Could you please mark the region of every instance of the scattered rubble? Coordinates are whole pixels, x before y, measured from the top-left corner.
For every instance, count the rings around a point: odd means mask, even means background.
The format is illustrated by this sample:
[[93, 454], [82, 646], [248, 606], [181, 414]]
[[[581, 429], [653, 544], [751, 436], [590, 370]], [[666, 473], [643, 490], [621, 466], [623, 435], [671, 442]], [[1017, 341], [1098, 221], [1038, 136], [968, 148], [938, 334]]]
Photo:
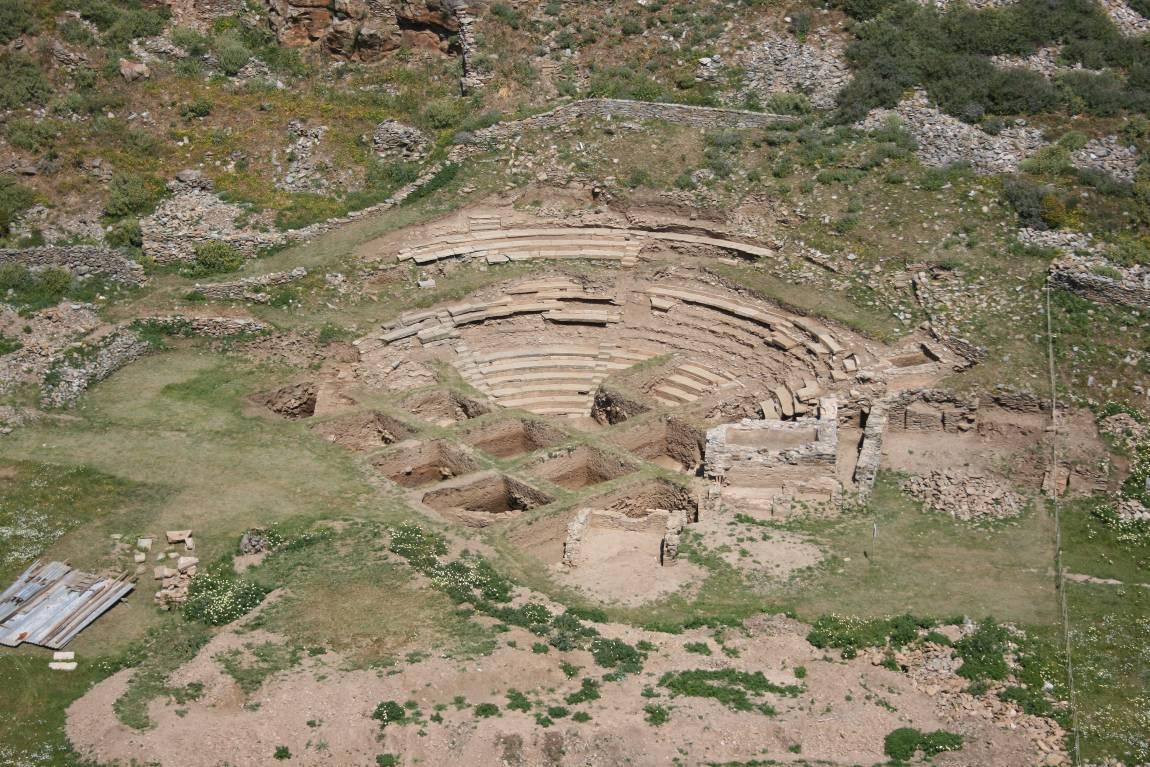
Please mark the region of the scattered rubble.
[[1150, 21], [1131, 8], [1124, 0], [1099, 0], [1104, 10], [1111, 20], [1122, 34], [1133, 37], [1139, 37], [1150, 32]]
[[[808, 96], [812, 105], [820, 110], [834, 107], [837, 94], [852, 76], [843, 54], [843, 46], [835, 37], [814, 34], [811, 42], [800, 42], [788, 33], [767, 32], [763, 40], [738, 53], [737, 62], [743, 68], [748, 91], [756, 95], [765, 103], [770, 96], [781, 93], [800, 93]], [[712, 61], [712, 68], [720, 65]]]
[[885, 127], [892, 118], [899, 120], [919, 143], [916, 153], [923, 164], [933, 167], [943, 167], [957, 163], [967, 162], [979, 173], [1009, 173], [1017, 171], [1019, 163], [1044, 144], [1041, 131], [1030, 127], [1018, 126], [1005, 128], [997, 135], [990, 135], [980, 129], [943, 113], [930, 105], [929, 99], [924, 91], [916, 90], [913, 96], [900, 102], [895, 109], [873, 109], [857, 127], [870, 131]]
[[993, 477], [967, 470], [945, 469], [932, 471], [924, 476], [912, 476], [903, 483], [904, 490], [933, 510], [949, 514], [953, 517], [965, 521], [977, 521], [1009, 518], [1017, 516], [1024, 511], [1026, 502], [1004, 482]]
[[1121, 181], [1133, 183], [1138, 164], [1137, 148], [1129, 143], [1122, 143], [1119, 137], [1111, 135], [1100, 139], [1091, 140], [1085, 147], [1073, 153], [1072, 162], [1077, 168], [1090, 168], [1104, 172]]
[[325, 162], [320, 159], [317, 151], [324, 135], [328, 130], [327, 126], [308, 127], [296, 119], [288, 123], [290, 145], [286, 153], [287, 168], [277, 173], [276, 187], [284, 191], [293, 192], [324, 192], [330, 187], [330, 170]]

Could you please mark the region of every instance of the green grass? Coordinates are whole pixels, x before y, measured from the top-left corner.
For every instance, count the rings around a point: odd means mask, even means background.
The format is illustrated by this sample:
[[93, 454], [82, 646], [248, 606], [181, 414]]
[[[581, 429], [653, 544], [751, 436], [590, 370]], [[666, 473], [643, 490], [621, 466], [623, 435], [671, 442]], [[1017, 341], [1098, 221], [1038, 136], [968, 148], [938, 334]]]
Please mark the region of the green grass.
[[214, 657], [222, 669], [238, 683], [243, 691], [249, 694], [259, 689], [269, 677], [277, 673], [296, 667], [301, 662], [303, 651], [298, 645], [267, 641], [256, 645], [247, 644], [243, 649], [232, 649]]
[[[874, 513], [851, 513], [835, 519], [795, 523], [794, 528], [810, 533], [825, 544], [831, 556], [806, 577], [800, 577], [780, 594], [806, 620], [829, 613], [873, 617], [910, 613], [918, 615], [945, 616], [965, 614], [975, 618], [993, 617], [1025, 624], [1049, 625], [1058, 621], [1051, 569], [1053, 558], [1053, 523], [1042, 510], [1031, 510], [1014, 526], [979, 531], [956, 523], [947, 516], [923, 512], [918, 503], [898, 490], [896, 477], [881, 472], [871, 504]], [[871, 549], [872, 524], [878, 522], [877, 544]]]

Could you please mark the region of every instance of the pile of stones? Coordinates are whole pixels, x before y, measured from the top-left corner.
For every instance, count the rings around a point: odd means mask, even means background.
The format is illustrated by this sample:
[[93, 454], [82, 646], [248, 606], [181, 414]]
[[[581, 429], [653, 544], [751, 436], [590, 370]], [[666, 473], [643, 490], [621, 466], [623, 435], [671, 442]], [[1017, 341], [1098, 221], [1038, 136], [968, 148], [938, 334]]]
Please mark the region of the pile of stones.
[[932, 471], [924, 476], [912, 476], [903, 483], [903, 489], [931, 509], [964, 521], [982, 521], [1015, 517], [1022, 513], [1025, 507], [1024, 499], [1008, 487], [1004, 482], [987, 475], [968, 470], [945, 469]]
[[[166, 552], [163, 558], [176, 559], [176, 567], [157, 565], [153, 571], [153, 578], [162, 583], [154, 598], [155, 603], [164, 610], [182, 605], [187, 601], [189, 584], [198, 571], [198, 558], [189, 554], [179, 554], [175, 552]], [[167, 531], [165, 537], [169, 547], [182, 543], [186, 552], [191, 552], [196, 549], [190, 529], [180, 531]], [[162, 558], [158, 554], [156, 559]]]
[[[764, 40], [740, 52], [737, 63], [744, 69], [749, 91], [757, 95], [764, 101], [771, 95], [788, 92], [807, 93], [813, 106], [821, 109], [833, 107], [838, 93], [851, 77], [841, 47], [828, 38], [815, 44], [800, 42], [790, 35], [770, 31]], [[713, 59], [704, 71], [709, 80], [717, 75], [713, 71], [717, 65]]]
[[286, 241], [286, 236], [272, 229], [274, 213], [254, 216], [243, 207], [224, 201], [214, 193], [211, 180], [195, 169], [187, 169], [179, 172], [167, 186], [173, 194], [162, 201], [154, 213], [140, 220], [144, 252], [158, 263], [170, 263], [195, 259], [195, 245], [213, 240], [227, 243], [246, 256], [253, 256], [263, 249], [279, 245]]
[[1121, 181], [1133, 183], [1138, 163], [1138, 154], [1135, 146], [1122, 143], [1117, 136], [1108, 136], [1102, 139], [1092, 140], [1071, 156], [1074, 167], [1095, 169], [1104, 172]]
[[428, 154], [430, 143], [426, 136], [419, 130], [394, 120], [387, 120], [377, 125], [372, 138], [373, 152], [383, 160], [411, 162], [423, 160]]
[[931, 106], [925, 92], [917, 89], [913, 96], [900, 102], [895, 109], [873, 109], [857, 127], [870, 131], [886, 127], [892, 118], [898, 119], [919, 144], [916, 153], [923, 164], [932, 167], [943, 167], [960, 162], [968, 162], [977, 172], [990, 174], [1016, 172], [1021, 161], [1043, 145], [1042, 132], [1036, 129], [1018, 125], [1004, 129], [997, 135], [991, 135], [978, 128], [943, 113]]
[[287, 154], [288, 160], [287, 167], [275, 184], [278, 189], [290, 192], [313, 192], [325, 190], [330, 186], [324, 168], [316, 153], [327, 130], [326, 126], [307, 126], [297, 120], [291, 120], [288, 125], [288, 132], [290, 144]]

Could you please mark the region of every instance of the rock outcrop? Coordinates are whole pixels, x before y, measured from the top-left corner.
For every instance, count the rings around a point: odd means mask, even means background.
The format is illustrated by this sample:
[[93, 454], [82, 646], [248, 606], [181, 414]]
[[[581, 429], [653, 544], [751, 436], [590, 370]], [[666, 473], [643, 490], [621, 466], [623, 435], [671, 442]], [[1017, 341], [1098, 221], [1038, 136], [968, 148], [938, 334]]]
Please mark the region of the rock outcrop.
[[362, 61], [373, 61], [403, 46], [423, 48], [448, 52], [461, 28], [451, 3], [446, 0], [266, 0], [271, 26], [281, 44], [291, 46], [317, 46], [333, 54]]

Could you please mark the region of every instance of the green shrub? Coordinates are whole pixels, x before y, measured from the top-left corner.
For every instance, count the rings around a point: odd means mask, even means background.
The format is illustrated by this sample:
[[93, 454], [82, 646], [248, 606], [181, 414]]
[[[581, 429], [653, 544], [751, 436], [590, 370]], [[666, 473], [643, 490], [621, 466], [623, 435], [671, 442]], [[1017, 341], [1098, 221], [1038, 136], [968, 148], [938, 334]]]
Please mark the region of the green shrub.
[[894, 730], [887, 734], [884, 740], [884, 753], [896, 761], [908, 761], [913, 758], [919, 747], [923, 734], [915, 728], [904, 727]]
[[979, 624], [976, 630], [954, 644], [957, 656], [963, 659], [963, 663], [957, 672], [960, 676], [974, 681], [981, 680], [1001, 680], [1007, 677], [1009, 670], [1005, 656], [1008, 651], [1009, 634], [1006, 629], [992, 620], [987, 620]]
[[244, 264], [244, 256], [230, 244], [222, 241], [211, 240], [194, 245], [195, 258], [191, 265], [182, 270], [185, 275], [193, 277], [200, 277], [226, 273], [237, 271]]
[[189, 120], [207, 117], [212, 113], [213, 106], [211, 102], [203, 98], [199, 98], [191, 102], [183, 104], [180, 108], [180, 114], [184, 119]]
[[499, 708], [496, 704], [490, 703], [482, 703], [474, 707], [474, 714], [479, 717], [484, 718], [494, 717], [499, 715]]
[[230, 76], [236, 75], [252, 58], [252, 52], [236, 37], [230, 34], [222, 36], [217, 40], [216, 53], [220, 66], [224, 73]]
[[437, 130], [445, 129], [459, 124], [463, 119], [465, 111], [464, 107], [465, 103], [462, 99], [454, 98], [438, 98], [427, 103], [421, 114], [421, 120], [427, 127]]
[[767, 112], [776, 114], [801, 116], [809, 114], [814, 110], [806, 95], [795, 93], [779, 93], [773, 95], [767, 100], [766, 107]]
[[377, 767], [396, 767], [400, 764], [399, 757], [391, 753], [383, 753], [376, 756], [376, 763]]
[[290, 750], [287, 746], [281, 745], [276, 746], [273, 756], [277, 760], [290, 760], [292, 757]]
[[192, 578], [188, 590], [188, 598], [184, 606], [184, 615], [191, 620], [214, 626], [227, 624], [247, 614], [261, 602], [266, 594], [266, 590], [258, 584], [246, 580], [208, 573], [201, 573]]
[[67, 296], [73, 287], [73, 278], [67, 270], [59, 268], [50, 268], [34, 271], [18, 263], [0, 264], [0, 295], [8, 302], [23, 309], [34, 310], [57, 304]]
[[176, 27], [171, 30], [170, 36], [172, 43], [181, 48], [191, 56], [196, 57], [202, 56], [210, 50], [210, 40], [204, 35], [193, 29], [185, 27]]
[[0, 236], [7, 236], [10, 232], [11, 225], [18, 216], [34, 204], [35, 200], [35, 192], [8, 176], [0, 176]]
[[405, 724], [408, 716], [405, 708], [397, 702], [392, 700], [382, 702], [377, 705], [372, 714], [373, 719], [380, 722], [380, 727], [385, 728], [391, 724]]
[[43, 105], [52, 94], [53, 89], [35, 59], [27, 54], [6, 52], [0, 55], [0, 110], [14, 109], [27, 105]]
[[600, 699], [600, 682], [590, 677], [584, 677], [581, 683], [581, 689], [566, 696], [565, 701], [568, 705], [575, 705]]
[[142, 248], [143, 240], [142, 230], [138, 220], [133, 218], [117, 221], [105, 235], [105, 242], [112, 247], [137, 249]]
[[659, 679], [659, 685], [667, 688], [673, 695], [680, 696], [711, 698], [736, 711], [759, 710], [764, 713], [773, 713], [769, 706], [754, 703], [749, 696], [769, 693], [794, 697], [805, 689], [797, 685], [778, 685], [766, 679], [762, 672], [743, 672], [728, 668], [720, 670], [692, 670], [666, 673]]
[[616, 669], [624, 673], [637, 673], [642, 669], [642, 665], [646, 658], [645, 654], [634, 647], [620, 640], [597, 637], [591, 641], [590, 649], [595, 662], [602, 667]]
[[163, 183], [151, 176], [136, 174], [116, 174], [110, 183], [109, 196], [104, 209], [105, 214], [112, 218], [146, 215], [151, 212], [166, 193]]
[[41, 152], [52, 148], [56, 139], [57, 127], [55, 123], [41, 120], [18, 120], [10, 121], [5, 130], [5, 136], [9, 143], [21, 149], [33, 152]]
[[709, 644], [705, 642], [693, 642], [684, 644], [684, 648], [687, 652], [709, 656], [713, 654]]
[[645, 720], [649, 723], [655, 726], [660, 726], [668, 721], [670, 712], [666, 707], [656, 704], [648, 704], [644, 706]]
[[36, 23], [32, 6], [25, 0], [0, 0], [0, 44], [5, 44], [25, 33], [31, 31]]

